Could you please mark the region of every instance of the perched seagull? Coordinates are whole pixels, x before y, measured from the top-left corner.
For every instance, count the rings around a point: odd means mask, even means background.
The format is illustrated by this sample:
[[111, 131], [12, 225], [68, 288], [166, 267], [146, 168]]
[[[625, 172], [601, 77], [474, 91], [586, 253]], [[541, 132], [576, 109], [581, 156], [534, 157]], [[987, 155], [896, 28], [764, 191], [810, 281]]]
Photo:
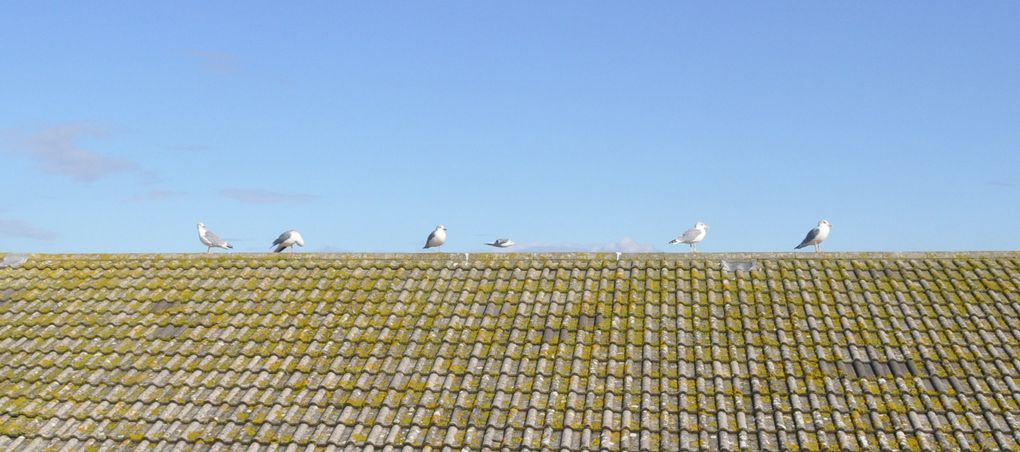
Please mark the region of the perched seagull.
[[491, 243], [485, 243], [485, 245], [501, 248], [507, 248], [515, 245], [515, 242], [508, 238], [504, 239], [498, 239]]
[[696, 244], [704, 239], [707, 233], [708, 226], [702, 222], [698, 222], [693, 228], [687, 230], [681, 235], [669, 242], [669, 244], [689, 244], [692, 252], [696, 252]]
[[232, 245], [226, 242], [211, 231], [207, 230], [203, 223], [198, 223], [197, 227], [199, 238], [202, 244], [207, 245], [207, 253], [211, 252], [211, 247], [217, 247], [227, 249], [231, 249]]
[[814, 244], [816, 254], [821, 252], [820, 244], [828, 237], [832, 225], [828, 221], [823, 219], [818, 223], [817, 227], [811, 229], [804, 239], [795, 249], [800, 249]]
[[295, 230], [290, 230], [281, 234], [277, 239], [273, 241], [272, 245], [275, 246], [274, 252], [278, 253], [290, 247], [293, 251], [293, 245], [298, 245], [303, 247], [304, 243], [303, 238], [299, 232]]
[[423, 249], [438, 247], [442, 246], [445, 242], [446, 238], [446, 228], [442, 225], [438, 225], [435, 230], [430, 233]]

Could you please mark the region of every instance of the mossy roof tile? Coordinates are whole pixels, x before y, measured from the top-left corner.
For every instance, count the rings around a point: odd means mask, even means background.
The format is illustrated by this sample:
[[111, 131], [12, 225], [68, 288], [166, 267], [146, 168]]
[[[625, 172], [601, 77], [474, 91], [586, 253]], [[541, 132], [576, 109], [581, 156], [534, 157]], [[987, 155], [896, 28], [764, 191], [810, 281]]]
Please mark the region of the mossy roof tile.
[[[1016, 448], [1020, 422], [1020, 373], [1013, 357], [1020, 354], [1019, 255], [1015, 253], [916, 254], [626, 255], [547, 254], [455, 255], [31, 255], [22, 266], [0, 270], [0, 448], [246, 448], [367, 447], [713, 449]], [[753, 261], [756, 270], [724, 271], [722, 261]]]

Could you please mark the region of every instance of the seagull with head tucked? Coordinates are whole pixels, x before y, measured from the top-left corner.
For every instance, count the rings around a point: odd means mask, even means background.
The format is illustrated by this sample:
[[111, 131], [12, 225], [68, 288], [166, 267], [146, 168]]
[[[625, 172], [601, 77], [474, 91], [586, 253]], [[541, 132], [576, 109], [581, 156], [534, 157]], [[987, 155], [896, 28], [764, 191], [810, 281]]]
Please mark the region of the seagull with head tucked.
[[437, 248], [441, 246], [445, 243], [446, 237], [446, 227], [440, 224], [436, 226], [435, 230], [431, 232], [427, 239], [423, 249], [433, 248], [433, 247]]
[[497, 239], [490, 243], [485, 243], [485, 245], [501, 248], [507, 248], [515, 245], [515, 242], [508, 238], [502, 239]]
[[819, 221], [816, 227], [810, 230], [804, 239], [795, 249], [799, 249], [813, 245], [817, 254], [821, 252], [820, 244], [828, 237], [832, 225], [828, 221], [823, 219], [824, 220]]
[[299, 232], [295, 230], [288, 230], [280, 235], [278, 238], [273, 241], [272, 246], [275, 246], [274, 252], [278, 253], [290, 247], [293, 252], [293, 245], [304, 246], [303, 238]]
[[231, 249], [232, 245], [223, 240], [214, 233], [206, 228], [206, 226], [202, 223], [198, 223], [197, 227], [199, 238], [202, 244], [207, 245], [207, 253], [211, 252], [211, 247], [217, 247], [227, 249]]
[[681, 235], [669, 242], [669, 244], [688, 244], [692, 252], [696, 252], [696, 244], [704, 239], [707, 233], [708, 226], [705, 223], [699, 222], [692, 228], [687, 230]]

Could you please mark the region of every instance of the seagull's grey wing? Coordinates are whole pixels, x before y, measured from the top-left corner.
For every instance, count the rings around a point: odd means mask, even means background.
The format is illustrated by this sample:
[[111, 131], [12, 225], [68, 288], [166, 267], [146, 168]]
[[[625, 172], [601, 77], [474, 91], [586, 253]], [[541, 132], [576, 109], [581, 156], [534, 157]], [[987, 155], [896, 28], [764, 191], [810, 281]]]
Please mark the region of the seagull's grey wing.
[[213, 246], [222, 246], [227, 243], [210, 230], [206, 230], [204, 235], [205, 239], [209, 241]]
[[680, 242], [685, 243], [689, 243], [697, 238], [700, 232], [697, 228], [692, 228], [684, 232], [680, 239]]
[[290, 239], [291, 235], [292, 235], [292, 231], [287, 231], [283, 233], [276, 239], [275, 239], [272, 245], [278, 245], [289, 239]]
[[799, 249], [807, 246], [819, 235], [820, 231], [818, 228], [812, 228], [804, 239], [795, 249]]
[[433, 241], [435, 239], [436, 231], [432, 231], [429, 235], [426, 240], [424, 248], [428, 248], [429, 246]]

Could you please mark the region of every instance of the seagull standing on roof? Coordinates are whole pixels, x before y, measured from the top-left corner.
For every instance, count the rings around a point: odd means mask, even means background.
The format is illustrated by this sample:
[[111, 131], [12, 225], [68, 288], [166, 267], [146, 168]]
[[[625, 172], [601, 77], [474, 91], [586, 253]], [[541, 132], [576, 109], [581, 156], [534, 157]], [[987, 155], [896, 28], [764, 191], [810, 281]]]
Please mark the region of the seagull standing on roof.
[[289, 248], [293, 251], [293, 245], [303, 246], [304, 244], [303, 238], [299, 232], [295, 230], [290, 230], [281, 234], [277, 239], [273, 241], [272, 245], [275, 246], [274, 252], [278, 253], [283, 251], [285, 249]]
[[435, 230], [431, 232], [427, 239], [423, 249], [425, 249], [442, 246], [445, 242], [446, 238], [446, 227], [440, 224], [436, 226]]
[[692, 252], [696, 252], [696, 244], [704, 239], [707, 233], [708, 226], [702, 222], [698, 222], [693, 228], [687, 230], [681, 235], [669, 242], [669, 244], [688, 244]]
[[821, 252], [820, 244], [828, 237], [832, 225], [828, 221], [823, 219], [818, 223], [817, 227], [810, 230], [804, 239], [795, 249], [800, 249], [814, 244], [816, 254]]
[[211, 247], [217, 247], [227, 249], [231, 249], [232, 245], [224, 241], [213, 232], [208, 230], [203, 223], [198, 223], [197, 227], [199, 238], [202, 244], [207, 245], [207, 253], [211, 252]]
[[485, 245], [501, 248], [507, 248], [515, 245], [515, 242], [508, 238], [503, 239], [497, 239], [490, 243], [485, 243]]

